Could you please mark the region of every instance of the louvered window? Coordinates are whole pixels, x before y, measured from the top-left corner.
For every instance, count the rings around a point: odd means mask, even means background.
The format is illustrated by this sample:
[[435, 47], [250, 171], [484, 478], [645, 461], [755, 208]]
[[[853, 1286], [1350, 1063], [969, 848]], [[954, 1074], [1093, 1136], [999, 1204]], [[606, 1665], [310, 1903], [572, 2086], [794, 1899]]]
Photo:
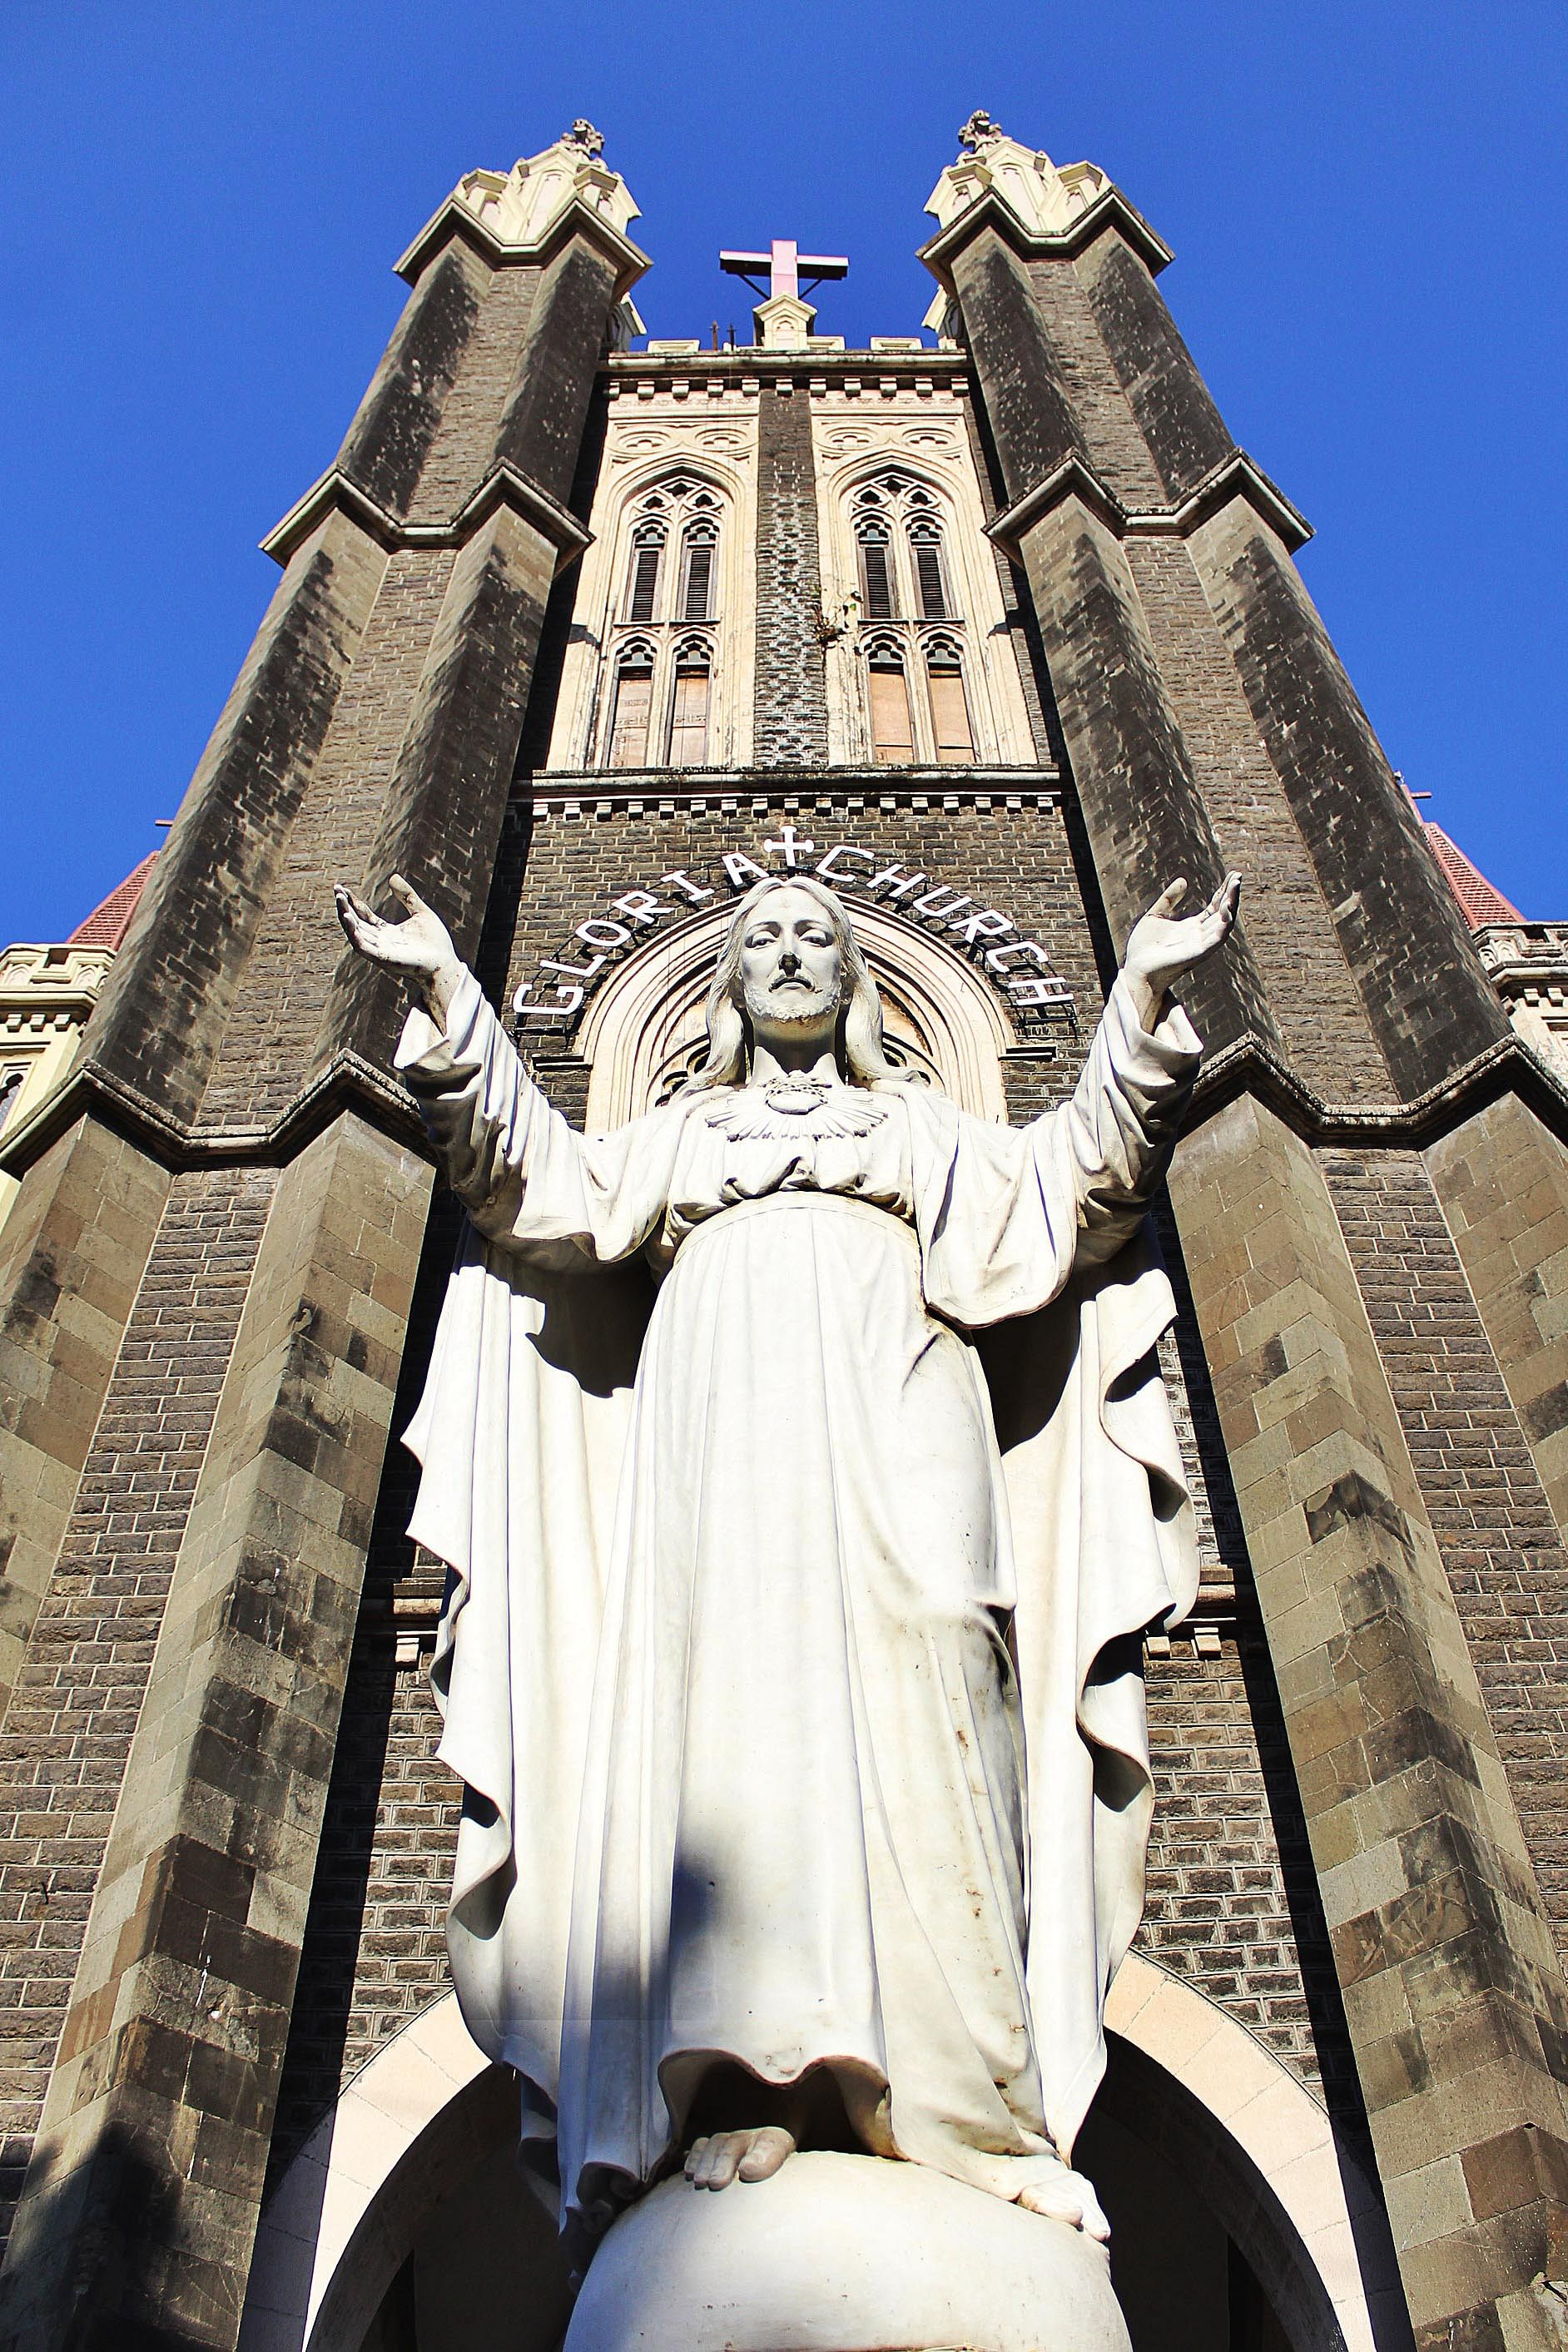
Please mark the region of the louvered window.
[[633, 623], [652, 621], [654, 617], [662, 546], [658, 541], [638, 545], [635, 553], [628, 616]]
[[941, 545], [934, 532], [911, 532], [911, 543], [921, 615], [929, 621], [949, 618]]
[[0, 1129], [4, 1128], [20, 1094], [26, 1073], [23, 1068], [13, 1068], [0, 1073]]
[[884, 538], [879, 534], [863, 537], [860, 543], [860, 554], [865, 617], [869, 620], [889, 619], [894, 616], [894, 595], [889, 548]]
[[688, 621], [705, 621], [710, 618], [714, 552], [711, 538], [700, 536], [695, 531], [687, 538], [686, 564], [681, 606], [681, 618]]

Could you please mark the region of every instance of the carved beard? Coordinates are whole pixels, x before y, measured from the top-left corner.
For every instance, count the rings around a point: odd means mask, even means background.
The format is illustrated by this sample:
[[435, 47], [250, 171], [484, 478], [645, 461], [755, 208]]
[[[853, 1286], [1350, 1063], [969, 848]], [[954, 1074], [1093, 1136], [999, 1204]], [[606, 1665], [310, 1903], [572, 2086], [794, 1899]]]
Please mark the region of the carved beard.
[[805, 992], [795, 985], [780, 989], [758, 989], [747, 982], [742, 989], [742, 1006], [754, 1029], [759, 1013], [767, 1025], [777, 1026], [802, 1024], [818, 1024], [829, 1013], [837, 1017], [841, 992], [812, 984]]

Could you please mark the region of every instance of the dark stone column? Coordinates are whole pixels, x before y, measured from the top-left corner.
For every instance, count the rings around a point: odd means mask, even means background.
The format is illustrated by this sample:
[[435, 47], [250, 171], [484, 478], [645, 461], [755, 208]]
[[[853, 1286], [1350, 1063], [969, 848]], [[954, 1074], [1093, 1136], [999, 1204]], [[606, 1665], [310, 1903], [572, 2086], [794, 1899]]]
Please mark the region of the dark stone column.
[[1250, 506], [1237, 499], [1192, 535], [1191, 553], [1251, 707], [1253, 717], [1317, 872], [1323, 898], [1397, 1087], [1405, 1097], [1417, 1096], [1509, 1034], [1508, 1019], [1480, 964], [1451, 893], [1420, 835], [1419, 819], [1393, 774], [1294, 565]]
[[815, 470], [809, 410], [805, 388], [783, 374], [760, 394], [757, 545], [756, 663], [754, 683], [754, 760], [763, 767], [805, 767], [825, 762], [828, 752], [824, 648], [816, 630], [822, 605]]

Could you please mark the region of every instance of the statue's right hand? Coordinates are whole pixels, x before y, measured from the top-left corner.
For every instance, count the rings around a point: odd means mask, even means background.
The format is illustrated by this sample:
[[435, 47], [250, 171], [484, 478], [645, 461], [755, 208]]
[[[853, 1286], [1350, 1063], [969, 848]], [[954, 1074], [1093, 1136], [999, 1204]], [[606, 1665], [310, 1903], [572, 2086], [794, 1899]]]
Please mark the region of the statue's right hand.
[[452, 939], [441, 919], [401, 875], [394, 874], [388, 883], [389, 892], [408, 909], [405, 920], [393, 921], [381, 918], [366, 901], [342, 884], [334, 886], [334, 907], [344, 932], [356, 950], [376, 964], [399, 973], [423, 991], [433, 1005], [448, 998], [463, 971]]

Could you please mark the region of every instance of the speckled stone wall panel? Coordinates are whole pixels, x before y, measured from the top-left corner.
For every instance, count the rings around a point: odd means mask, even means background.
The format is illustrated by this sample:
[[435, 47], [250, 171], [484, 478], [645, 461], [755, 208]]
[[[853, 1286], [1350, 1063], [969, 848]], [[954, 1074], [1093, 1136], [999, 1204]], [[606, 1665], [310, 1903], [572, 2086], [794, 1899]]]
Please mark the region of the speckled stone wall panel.
[[0, 2226], [6, 2226], [33, 2140], [169, 1589], [276, 1180], [274, 1170], [221, 1170], [177, 1175], [141, 1283], [77, 1492], [77, 1502], [0, 1736], [0, 2049], [5, 2142]]
[[1407, 1097], [1420, 1094], [1509, 1034], [1507, 1016], [1473, 949], [1455, 900], [1423, 839], [1415, 809], [1397, 783], [1294, 566], [1279, 541], [1244, 501], [1235, 499], [1188, 541], [1204, 591], [1225, 638], [1262, 740], [1316, 870], [1327, 917], [1334, 925], [1398, 1090]]
[[1156, 660], [1226, 864], [1242, 872], [1247, 936], [1289, 1056], [1304, 1080], [1327, 1100], [1387, 1099], [1394, 1091], [1334, 926], [1328, 919], [1318, 878], [1295, 819], [1263, 747], [1228, 649], [1216, 628], [1186, 547], [1177, 540], [1128, 540], [1125, 553]]
[[339, 453], [338, 465], [386, 510], [404, 518], [426, 473], [437, 437], [453, 438], [445, 413], [455, 384], [470, 375], [469, 344], [482, 318], [491, 274], [468, 245], [456, 237], [423, 269]]
[[1554, 2170], [1568, 2162], [1562, 2078], [1568, 1994], [1489, 1717], [1329, 1191], [1309, 1150], [1268, 1112], [1243, 1097], [1182, 1142], [1172, 1174], [1172, 1196], [1226, 1444], [1394, 2234], [1418, 2345], [1550, 2343], [1549, 2320], [1530, 2283], [1553, 2256]]
[[1467, 1636], [1560, 1951], [1568, 1957], [1568, 1804], [1563, 1762], [1568, 1755], [1568, 1561], [1518, 1419], [1421, 1158], [1414, 1152], [1355, 1153], [1325, 1152], [1323, 1166]]
[[755, 761], [763, 767], [803, 767], [827, 761], [827, 728], [824, 648], [817, 633], [823, 609], [813, 446], [805, 387], [782, 381], [790, 396], [770, 383], [759, 394], [756, 572], [756, 644], [753, 734]]
[[70, 2005], [6, 2262], [7, 2341], [121, 2343], [155, 2327], [191, 2346], [231, 2347], [238, 2324], [368, 1540], [431, 1181], [425, 1160], [349, 1116], [335, 1122], [279, 1178], [176, 1565], [71, 1990]]
[[1512, 1097], [1503, 1097], [1428, 1148], [1425, 1156], [1428, 1171], [1559, 1532], [1568, 1541], [1568, 1153], [1533, 1112]]
[[17, 1679], [42, 1597], [47, 1589], [137, 1291], [168, 1194], [169, 1171], [90, 1116], [70, 1127], [28, 1170], [0, 1233], [0, 1706]]
[[1231, 454], [1236, 446], [1146, 266], [1114, 229], [1093, 239], [1071, 264], [1087, 294], [1105, 354], [1157, 473], [1163, 499], [1176, 502]]
[[83, 1052], [170, 1118], [194, 1118], [268, 904], [291, 826], [325, 742], [382, 583], [386, 557], [353, 523], [334, 513], [292, 558], [197, 771], [87, 1027]]

